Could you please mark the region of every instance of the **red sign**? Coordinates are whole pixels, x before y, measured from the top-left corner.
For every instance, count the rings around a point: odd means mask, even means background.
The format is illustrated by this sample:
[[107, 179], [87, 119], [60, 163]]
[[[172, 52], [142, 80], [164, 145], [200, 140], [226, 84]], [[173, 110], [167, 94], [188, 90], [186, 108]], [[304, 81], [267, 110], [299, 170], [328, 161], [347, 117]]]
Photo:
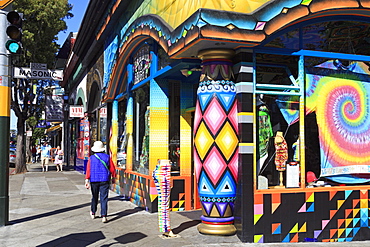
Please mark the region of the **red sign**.
[[13, 1], [14, 0], [0, 0], [0, 9], [3, 9]]
[[107, 108], [105, 107], [103, 108], [101, 108], [100, 111], [100, 117], [103, 118], [107, 118]]
[[69, 117], [73, 118], [74, 117], [80, 118], [84, 117], [84, 110], [83, 106], [70, 106], [69, 115]]

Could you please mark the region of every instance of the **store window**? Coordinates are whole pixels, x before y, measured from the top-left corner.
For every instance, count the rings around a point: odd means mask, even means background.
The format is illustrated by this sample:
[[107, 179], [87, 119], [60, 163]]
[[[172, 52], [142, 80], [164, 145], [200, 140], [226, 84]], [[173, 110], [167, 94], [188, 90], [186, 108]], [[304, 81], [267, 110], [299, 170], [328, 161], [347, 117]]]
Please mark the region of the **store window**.
[[149, 174], [149, 142], [150, 120], [149, 92], [149, 85], [144, 85], [144, 86], [134, 91], [134, 154], [133, 170], [134, 171], [147, 175]]
[[[257, 63], [256, 70], [256, 136], [257, 150], [256, 169], [258, 177], [257, 188], [260, 189], [345, 186], [369, 184], [370, 180], [370, 166], [368, 162], [370, 155], [370, 122], [368, 117], [370, 113], [370, 103], [369, 98], [370, 86], [370, 68], [367, 62], [319, 57], [304, 57], [304, 81], [298, 81], [297, 57], [266, 54], [256, 56]], [[304, 102], [304, 108], [300, 108], [302, 102]], [[304, 136], [304, 143], [299, 139]], [[304, 101], [300, 100], [304, 95]], [[305, 180], [305, 184], [300, 183]]]
[[88, 158], [90, 154], [90, 124], [87, 116], [82, 120], [80, 120], [79, 132], [79, 136], [77, 142], [77, 158], [82, 159], [88, 159]]
[[169, 141], [169, 158], [172, 164], [171, 169], [172, 175], [180, 175], [180, 106], [181, 108], [180, 99], [180, 88], [181, 82], [177, 81], [170, 81], [170, 85], [169, 102], [170, 100], [169, 109], [169, 132], [170, 136]]
[[[256, 91], [256, 138], [257, 146], [256, 173], [258, 177], [257, 189], [289, 188], [300, 187], [300, 174], [301, 160], [299, 157], [299, 135], [300, 93], [298, 79], [298, 66], [296, 57], [288, 56], [265, 54], [258, 54], [256, 57], [257, 63], [256, 80], [257, 78]], [[295, 86], [295, 90], [290, 89]]]
[[107, 145], [107, 112], [107, 108], [106, 106], [99, 109], [99, 139], [105, 144], [103, 145]]
[[117, 148], [118, 146], [117, 161], [118, 167], [125, 169], [126, 168], [127, 150], [128, 138], [126, 124], [127, 124], [126, 120], [127, 120], [126, 114], [127, 106], [127, 100], [123, 100], [119, 102], [118, 107], [118, 143]]

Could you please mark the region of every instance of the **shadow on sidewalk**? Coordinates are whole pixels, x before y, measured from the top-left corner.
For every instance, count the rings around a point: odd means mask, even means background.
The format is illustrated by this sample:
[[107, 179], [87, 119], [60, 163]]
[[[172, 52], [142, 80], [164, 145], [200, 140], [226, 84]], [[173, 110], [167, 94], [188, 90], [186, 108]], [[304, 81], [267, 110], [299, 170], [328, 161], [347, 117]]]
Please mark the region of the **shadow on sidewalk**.
[[23, 218], [15, 220], [9, 222], [9, 225], [12, 225], [21, 223], [33, 220], [38, 219], [45, 217], [47, 217], [58, 214], [63, 213], [74, 210], [89, 206], [90, 206], [90, 202], [88, 203], [86, 203], [74, 206], [56, 210], [45, 213], [40, 214]]
[[183, 231], [187, 229], [195, 226], [201, 223], [201, 220], [191, 220], [193, 221], [189, 221], [182, 223], [177, 227], [172, 229], [172, 230], [174, 234], [178, 234]]
[[140, 240], [146, 237], [147, 237], [147, 235], [140, 232], [131, 232], [133, 233], [128, 233], [113, 239], [117, 241], [118, 242], [104, 245], [100, 246], [102, 247], [108, 247], [117, 244], [117, 243], [122, 244], [126, 244], [135, 242]]
[[143, 211], [143, 208], [137, 207], [133, 209], [128, 209], [124, 211], [113, 214], [109, 214], [107, 215], [114, 218], [109, 219], [110, 222], [113, 221], [117, 220], [121, 218], [129, 215], [132, 214], [142, 211]]
[[37, 247], [43, 247], [62, 246], [84, 247], [90, 245], [98, 241], [106, 238], [102, 232], [101, 231], [97, 231], [95, 232], [89, 232], [70, 234], [56, 239], [40, 245], [37, 245]]

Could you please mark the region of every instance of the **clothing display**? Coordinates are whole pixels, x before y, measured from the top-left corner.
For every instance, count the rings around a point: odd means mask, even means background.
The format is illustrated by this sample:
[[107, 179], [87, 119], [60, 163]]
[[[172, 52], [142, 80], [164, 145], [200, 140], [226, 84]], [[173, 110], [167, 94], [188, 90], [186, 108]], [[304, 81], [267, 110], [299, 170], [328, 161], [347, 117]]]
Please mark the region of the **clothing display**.
[[268, 156], [268, 150], [267, 152], [269, 141], [269, 140], [273, 135], [272, 127], [271, 125], [270, 116], [267, 107], [263, 105], [262, 104], [259, 108], [258, 122], [259, 140], [259, 154], [257, 162], [257, 174], [258, 174]]
[[288, 148], [287, 144], [285, 140], [282, 132], [278, 131], [275, 138], [275, 147], [276, 151], [275, 158], [275, 162], [276, 170], [281, 171], [285, 171], [286, 169], [286, 162], [288, 159]]
[[160, 232], [171, 232], [170, 225], [170, 214], [169, 210], [170, 194], [171, 187], [170, 186], [170, 182], [171, 162], [168, 160], [159, 160], [157, 165], [152, 175], [158, 192], [158, 212], [159, 228]]
[[146, 112], [145, 113], [145, 132], [142, 143], [142, 151], [140, 157], [140, 166], [139, 171], [141, 170], [143, 171], [147, 165], [149, 161], [149, 137], [150, 119], [150, 109], [148, 105]]

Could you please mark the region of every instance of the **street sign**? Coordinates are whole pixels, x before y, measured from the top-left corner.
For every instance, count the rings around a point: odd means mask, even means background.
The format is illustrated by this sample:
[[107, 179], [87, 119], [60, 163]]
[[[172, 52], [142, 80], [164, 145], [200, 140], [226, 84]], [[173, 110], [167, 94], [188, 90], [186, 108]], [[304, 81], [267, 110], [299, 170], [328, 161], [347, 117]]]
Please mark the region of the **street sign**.
[[43, 69], [47, 69], [47, 64], [39, 63], [30, 63], [30, 68], [32, 69], [36, 69], [40, 70]]
[[57, 70], [35, 69], [20, 67], [14, 67], [14, 78], [33, 79], [42, 79], [47, 80], [47, 79], [51, 80], [62, 81], [63, 79], [63, 70]]
[[0, 0], [0, 9], [3, 9], [13, 1], [14, 0]]

